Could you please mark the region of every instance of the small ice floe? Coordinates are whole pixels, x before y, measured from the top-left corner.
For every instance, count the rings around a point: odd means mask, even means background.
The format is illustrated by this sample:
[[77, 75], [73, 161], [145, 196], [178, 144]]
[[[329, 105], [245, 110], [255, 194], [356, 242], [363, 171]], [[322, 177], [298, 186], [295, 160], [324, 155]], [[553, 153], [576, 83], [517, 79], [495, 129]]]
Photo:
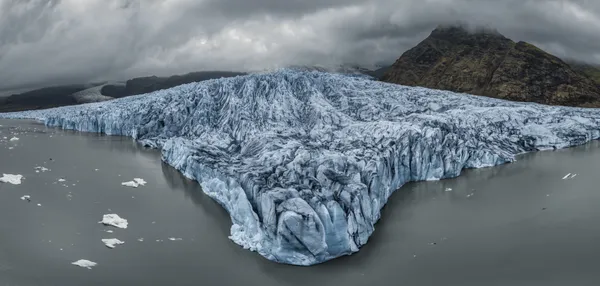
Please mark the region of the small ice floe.
[[467, 195], [467, 198], [471, 197], [475, 194], [473, 193], [471, 193]]
[[130, 181], [126, 182], [122, 182], [121, 184], [124, 186], [137, 188], [138, 186], [138, 184], [134, 181]]
[[107, 247], [112, 249], [115, 248], [116, 245], [120, 245], [125, 243], [125, 242], [115, 238], [110, 238], [112, 239], [102, 239], [102, 241]]
[[94, 169], [94, 171], [99, 171], [99, 169]]
[[63, 178], [61, 178], [57, 181], [60, 182], [65, 182], [67, 181]]
[[446, 192], [450, 192], [454, 189], [450, 188], [446, 188], [445, 190]]
[[167, 238], [171, 241], [181, 241], [184, 239], [180, 238]]
[[571, 179], [577, 176], [577, 174], [567, 173], [569, 174], [567, 174], [562, 178], [563, 180], [570, 179]]
[[24, 178], [23, 176], [19, 174], [15, 175], [11, 174], [4, 174], [2, 175], [4, 176], [0, 177], [0, 182], [5, 183], [14, 184], [12, 185], [17, 185], [21, 184], [21, 180]]
[[103, 217], [102, 221], [98, 222], [107, 225], [113, 226], [119, 228], [126, 229], [128, 225], [128, 221], [127, 220], [120, 217], [116, 214], [104, 214]]
[[139, 242], [143, 242], [144, 240], [144, 238], [139, 238], [138, 240]]
[[51, 170], [47, 168], [42, 166], [37, 166], [34, 168], [36, 171], [37, 172], [44, 172], [49, 171]]
[[20, 139], [17, 137], [13, 137], [8, 141], [15, 142], [13, 141], [17, 141]]
[[147, 183], [144, 179], [138, 178], [134, 178], [133, 181], [124, 182], [120, 183], [124, 186], [132, 187], [136, 188], [139, 186], [143, 186]]
[[29, 201], [30, 203], [31, 199], [30, 195], [25, 195], [20, 198], [20, 199], [24, 201]]
[[113, 230], [106, 230], [107, 233], [113, 233]]
[[74, 262], [72, 262], [72, 264], [83, 268], [92, 269], [92, 267], [96, 266], [98, 264], [96, 263], [88, 260], [82, 259], [79, 260]]
[[9, 150], [13, 150], [15, 148], [13, 147], [8, 147]]
[[42, 205], [38, 203], [37, 206], [39, 207], [43, 206]]

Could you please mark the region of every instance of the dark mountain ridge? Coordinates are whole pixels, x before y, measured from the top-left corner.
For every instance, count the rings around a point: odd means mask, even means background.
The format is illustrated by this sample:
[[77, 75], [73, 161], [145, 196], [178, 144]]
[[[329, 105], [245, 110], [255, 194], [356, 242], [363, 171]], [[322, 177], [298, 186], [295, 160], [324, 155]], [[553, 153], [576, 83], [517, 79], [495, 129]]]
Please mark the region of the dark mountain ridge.
[[405, 52], [380, 79], [387, 82], [413, 86], [421, 86], [517, 101], [535, 102], [544, 104], [589, 107], [600, 107], [600, 87], [589, 77], [577, 71], [560, 59], [526, 42], [515, 42], [492, 30], [480, 30], [470, 31], [460, 26], [440, 26], [433, 31], [430, 36], [413, 48]]
[[17, 94], [14, 94], [4, 98], [0, 98], [0, 112], [8, 112], [49, 108], [70, 105], [81, 104], [73, 94], [94, 87], [102, 86], [99, 91], [99, 95], [107, 96], [113, 98], [117, 98], [146, 93], [169, 88], [184, 84], [223, 77], [232, 77], [247, 74], [240, 72], [216, 71], [201, 71], [180, 75], [176, 75], [168, 77], [159, 77], [155, 76], [135, 78], [127, 81], [123, 84], [111, 84], [103, 83], [67, 85], [43, 88]]

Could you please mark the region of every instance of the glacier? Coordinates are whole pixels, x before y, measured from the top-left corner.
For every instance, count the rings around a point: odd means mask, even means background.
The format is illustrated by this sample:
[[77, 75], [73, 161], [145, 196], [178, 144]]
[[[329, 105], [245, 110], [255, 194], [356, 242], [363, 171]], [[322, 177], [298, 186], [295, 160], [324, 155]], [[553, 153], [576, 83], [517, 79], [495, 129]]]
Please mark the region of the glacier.
[[521, 153], [580, 145], [600, 137], [600, 110], [513, 102], [465, 94], [390, 84], [360, 77], [322, 72], [285, 69], [276, 71], [188, 84], [165, 90], [103, 102], [33, 111], [0, 114], [4, 118], [40, 120], [51, 127], [132, 137], [145, 145], [162, 150], [162, 160], [201, 184], [203, 191], [227, 210], [232, 220], [230, 240], [275, 262], [299, 265], [311, 265], [356, 252], [368, 241], [380, 216], [380, 211], [392, 193], [408, 181], [435, 180], [459, 176], [461, 169], [487, 167], [511, 162]]

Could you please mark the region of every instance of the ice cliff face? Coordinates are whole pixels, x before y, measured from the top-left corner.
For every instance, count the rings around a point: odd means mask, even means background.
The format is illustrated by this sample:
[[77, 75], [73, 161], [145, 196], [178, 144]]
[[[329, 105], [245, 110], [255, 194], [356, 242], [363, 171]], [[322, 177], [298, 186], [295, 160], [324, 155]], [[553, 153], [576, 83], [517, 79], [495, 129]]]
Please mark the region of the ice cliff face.
[[228, 210], [232, 220], [231, 239], [240, 245], [277, 262], [301, 265], [310, 265], [355, 252], [366, 243], [389, 196], [408, 181], [439, 179], [458, 176], [462, 169], [491, 166], [513, 161], [517, 153], [577, 145], [600, 137], [600, 110], [545, 106], [536, 104], [518, 103], [443, 91], [400, 86], [354, 77], [317, 72], [282, 70], [277, 72], [193, 83], [166, 90], [104, 102], [45, 110], [0, 115], [11, 118], [31, 118], [42, 120], [49, 126], [133, 137], [148, 145], [161, 149], [164, 161], [200, 183], [204, 191]]

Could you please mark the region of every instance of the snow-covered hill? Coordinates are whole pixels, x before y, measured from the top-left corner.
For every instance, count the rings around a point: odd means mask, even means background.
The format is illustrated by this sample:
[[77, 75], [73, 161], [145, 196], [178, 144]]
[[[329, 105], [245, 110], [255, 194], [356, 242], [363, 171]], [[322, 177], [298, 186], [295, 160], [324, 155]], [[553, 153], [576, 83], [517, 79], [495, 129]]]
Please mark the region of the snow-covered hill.
[[559, 148], [581, 144], [600, 137], [600, 110], [545, 106], [531, 103], [518, 103], [430, 89], [399, 86], [361, 78], [318, 72], [283, 70], [275, 72], [193, 83], [162, 91], [103, 102], [46, 110], [4, 114], [0, 117], [40, 119], [50, 126], [133, 137], [148, 145], [161, 149], [164, 161], [201, 183], [204, 192], [219, 202], [232, 215], [231, 240], [274, 261], [302, 265], [310, 265], [355, 252], [366, 243], [389, 196], [408, 181], [427, 180], [458, 176], [463, 168], [492, 166], [513, 161], [516, 154], [543, 149]]

